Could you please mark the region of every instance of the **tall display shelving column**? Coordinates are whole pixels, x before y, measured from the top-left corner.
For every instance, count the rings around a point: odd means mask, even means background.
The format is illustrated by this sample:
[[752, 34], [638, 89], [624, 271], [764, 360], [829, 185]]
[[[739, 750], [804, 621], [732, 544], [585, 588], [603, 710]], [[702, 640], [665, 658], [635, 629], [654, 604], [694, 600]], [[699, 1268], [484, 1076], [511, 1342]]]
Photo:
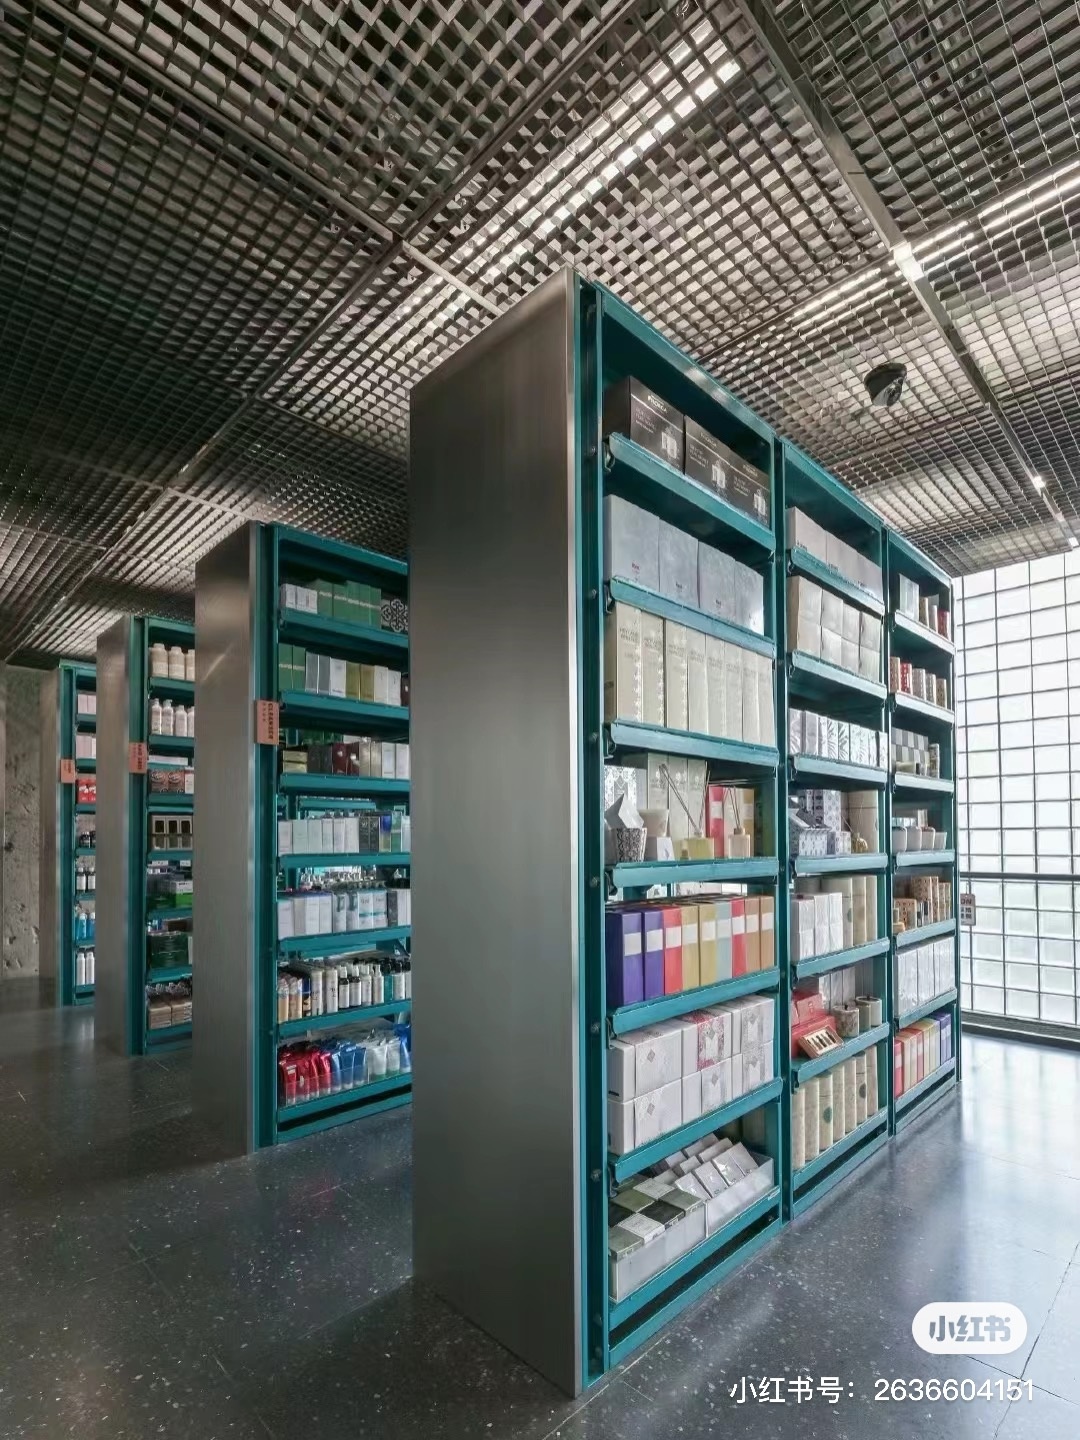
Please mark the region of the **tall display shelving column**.
[[[898, 1132], [954, 1087], [961, 1074], [959, 987], [959, 903], [956, 846], [958, 831], [955, 729], [955, 648], [951, 636], [954, 616], [951, 580], [942, 570], [902, 537], [889, 531], [887, 542], [890, 598], [887, 631], [890, 690], [889, 702], [890, 750], [895, 760], [890, 779], [890, 822], [925, 818], [935, 833], [936, 849], [900, 850], [892, 855], [891, 899], [900, 900], [900, 891], [914, 890], [916, 879], [944, 881], [951, 902], [949, 915], [918, 916], [916, 926], [895, 923], [891, 969], [896, 1002], [892, 1020], [897, 1034], [932, 1015], [946, 1013], [951, 1017], [952, 1056], [897, 1097], [889, 1087], [894, 1127]], [[922, 602], [949, 612], [948, 635], [901, 608], [900, 586], [906, 585]], [[918, 763], [918, 774], [895, 766], [896, 756], [928, 755], [930, 744], [938, 748], [937, 774], [926, 774], [927, 765]], [[935, 699], [912, 693], [910, 676], [915, 667], [934, 677]], [[899, 966], [907, 961], [922, 987], [902, 1001], [899, 995]], [[942, 943], [950, 946], [948, 973], [939, 965], [935, 975], [933, 954]], [[904, 744], [909, 735], [928, 742], [926, 747]], [[944, 695], [936, 695], [940, 681], [944, 681]], [[924, 978], [928, 970], [935, 976], [932, 984]]]
[[[607, 612], [618, 603], [773, 661], [777, 645], [771, 581], [775, 540], [771, 527], [617, 432], [602, 439], [601, 398], [605, 387], [632, 377], [765, 473], [771, 485], [772, 437], [767, 427], [613, 296], [566, 271], [545, 284], [417, 387], [413, 397], [410, 489], [414, 656], [413, 733], [417, 772], [426, 778], [416, 809], [415, 930], [421, 965], [414, 1141], [416, 1273], [489, 1332], [573, 1394], [592, 1382], [777, 1232], [782, 1222], [783, 1080], [779, 1067], [778, 965], [621, 1008], [608, 1001], [604, 954], [608, 905], [656, 890], [688, 900], [724, 886], [778, 898], [776, 728], [750, 742], [604, 714], [603, 637]], [[646, 1143], [615, 1155], [608, 1144], [608, 1052], [614, 1038], [750, 993], [771, 1004], [770, 1079]], [[769, 1161], [755, 1199], [701, 1232], [701, 1239], [624, 1296], [609, 1296], [608, 1201], [617, 1186], [723, 1127], [740, 1127]], [[605, 763], [647, 767], [657, 754], [703, 761], [710, 781], [743, 781], [757, 788], [763, 852], [748, 858], [605, 863]], [[617, 496], [684, 533], [738, 558], [764, 580], [764, 635], [605, 573], [601, 522], [605, 496]]]
[[153, 673], [152, 646], [188, 653], [195, 643], [192, 625], [164, 618], [124, 616], [97, 639], [99, 820], [98, 1037], [127, 1055], [157, 1052], [189, 1043], [192, 1032], [192, 853], [194, 736], [155, 732], [151, 716], [159, 706], [184, 707], [185, 716], [194, 699], [194, 680]]
[[[314, 961], [404, 966], [411, 929], [408, 923], [294, 926], [294, 894], [371, 892], [403, 906], [411, 860], [407, 847], [291, 844], [294, 820], [371, 823], [377, 813], [400, 825], [408, 804], [408, 635], [388, 622], [404, 624], [409, 571], [404, 562], [284, 527], [249, 525], [229, 538], [198, 563], [196, 580], [197, 702], [200, 718], [200, 785], [195, 871], [200, 900], [195, 922], [204, 1015], [195, 1035], [196, 1104], [201, 1116], [237, 1151], [248, 1151], [408, 1103], [411, 1097], [408, 1034], [411, 999], [384, 995], [366, 1003], [319, 1011], [314, 974], [303, 1000], [304, 1013], [290, 1017], [278, 982], [299, 979]], [[299, 1051], [361, 1046], [362, 1057], [392, 1034], [401, 1064], [392, 1074], [376, 1075], [362, 1058], [360, 1074], [298, 1094], [287, 1091], [279, 1062]], [[353, 686], [379, 683], [376, 670], [404, 677], [394, 703], [358, 698]], [[299, 601], [317, 597], [317, 608], [302, 609]], [[382, 774], [369, 773], [377, 752]]]
[[57, 1005], [88, 1005], [94, 999], [96, 814], [94, 737], [96, 733], [95, 667], [65, 661], [42, 679], [41, 704], [40, 949], [41, 975], [52, 987]]
[[[827, 1146], [792, 1146], [787, 1157], [789, 1214], [798, 1215], [884, 1145], [889, 1135], [890, 1052], [888, 841], [886, 804], [887, 762], [877, 751], [886, 731], [883, 644], [885, 540], [881, 520], [836, 479], [787, 442], [779, 444], [780, 477], [777, 530], [785, 561], [777, 570], [777, 604], [786, 659], [779, 682], [778, 710], [788, 718], [781, 737], [785, 756], [784, 807], [795, 794], [842, 792], [844, 805], [861, 794], [863, 829], [875, 828], [864, 853], [801, 855], [790, 824], [783, 825], [782, 850], [788, 889], [785, 902], [786, 997], [789, 1001], [802, 990], [842, 986], [850, 976], [881, 1001], [881, 1019], [823, 1056], [789, 1059], [788, 1116], [821, 1104], [820, 1085], [806, 1091], [810, 1081], [843, 1082], [841, 1068], [871, 1049], [877, 1062], [876, 1107]], [[803, 951], [792, 931], [792, 898], [830, 885], [839, 876], [844, 908], [844, 947]], [[833, 739], [841, 721], [873, 733], [873, 750], [857, 756], [823, 753], [826, 723]], [[805, 586], [841, 616], [839, 630], [798, 617], [796, 588]], [[866, 887], [866, 916], [873, 915], [873, 934], [861, 929], [842, 884], [847, 879]], [[878, 640], [871, 664], [857, 668], [864, 615]], [[841, 648], [846, 622], [854, 626], [853, 650]], [[821, 635], [829, 629], [829, 658], [823, 658]], [[815, 723], [797, 723], [807, 712]], [[818, 1133], [830, 1134], [831, 1119]], [[796, 1111], [797, 1091], [805, 1091]]]

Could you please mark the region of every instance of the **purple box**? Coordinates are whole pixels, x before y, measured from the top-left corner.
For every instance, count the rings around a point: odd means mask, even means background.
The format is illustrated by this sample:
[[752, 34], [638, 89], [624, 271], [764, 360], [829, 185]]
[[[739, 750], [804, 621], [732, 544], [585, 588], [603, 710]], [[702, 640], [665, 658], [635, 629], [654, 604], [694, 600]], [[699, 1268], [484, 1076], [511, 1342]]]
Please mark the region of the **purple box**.
[[607, 986], [607, 1001], [609, 1008], [616, 1008], [640, 1002], [644, 997], [643, 980], [642, 927], [642, 912], [634, 910], [617, 910], [606, 914], [606, 935], [605, 939]]
[[642, 911], [643, 931], [643, 951], [644, 969], [643, 984], [645, 1000], [662, 997], [664, 993], [664, 936], [662, 911], [654, 909]]

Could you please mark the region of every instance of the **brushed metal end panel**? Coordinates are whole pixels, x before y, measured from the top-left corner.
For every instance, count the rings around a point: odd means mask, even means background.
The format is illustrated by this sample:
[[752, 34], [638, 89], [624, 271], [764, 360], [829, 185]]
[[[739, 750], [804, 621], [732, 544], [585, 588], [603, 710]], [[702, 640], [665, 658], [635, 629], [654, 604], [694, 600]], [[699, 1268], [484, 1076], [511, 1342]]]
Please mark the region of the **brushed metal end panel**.
[[128, 750], [130, 723], [130, 673], [131, 617], [123, 617], [96, 639], [97, 751], [95, 978], [95, 1039], [126, 1055], [131, 1040], [128, 1034], [130, 968], [128, 847], [130, 842]]
[[233, 533], [199, 562], [196, 568], [196, 698], [197, 728], [193, 879], [196, 900], [193, 919], [194, 991], [193, 1007], [194, 1099], [198, 1116], [237, 1154], [253, 1149], [254, 949], [254, 603], [257, 527], [250, 524]]
[[410, 499], [411, 742], [413, 759], [414, 1203], [416, 1273], [468, 1317], [570, 1393], [581, 1391], [580, 1246], [576, 548], [573, 448], [573, 276], [566, 272], [553, 278], [422, 382], [412, 396]]

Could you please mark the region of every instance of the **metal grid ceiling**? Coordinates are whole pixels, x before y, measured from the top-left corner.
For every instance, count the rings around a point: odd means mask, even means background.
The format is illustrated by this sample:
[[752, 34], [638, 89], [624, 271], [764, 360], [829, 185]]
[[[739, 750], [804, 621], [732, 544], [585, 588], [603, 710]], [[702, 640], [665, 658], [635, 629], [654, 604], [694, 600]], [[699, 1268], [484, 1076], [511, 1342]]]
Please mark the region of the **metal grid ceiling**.
[[[0, 15], [0, 654], [27, 659], [92, 652], [95, 634], [121, 612], [188, 614], [198, 557], [244, 520], [270, 518], [404, 554], [408, 392], [418, 379], [559, 266], [569, 263], [615, 290], [957, 574], [1062, 549], [1078, 524], [1074, 478], [1080, 459], [1080, 299], [1077, 3], [900, 4], [866, 0], [570, 0], [561, 4], [368, 4], [347, 0], [6, 0]], [[868, 409], [860, 377], [886, 357], [905, 361], [909, 385], [891, 412]], [[851, 176], [861, 167], [872, 203]]]

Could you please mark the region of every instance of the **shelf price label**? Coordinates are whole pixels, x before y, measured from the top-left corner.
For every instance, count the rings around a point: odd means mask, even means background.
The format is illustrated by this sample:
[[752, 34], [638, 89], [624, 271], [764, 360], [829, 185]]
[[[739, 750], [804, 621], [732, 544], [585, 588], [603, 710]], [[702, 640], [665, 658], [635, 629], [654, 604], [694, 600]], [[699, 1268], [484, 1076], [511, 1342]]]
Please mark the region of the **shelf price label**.
[[959, 895], [960, 911], [960, 922], [962, 926], [974, 928], [976, 922], [976, 903], [974, 894], [970, 892], [964, 892]]
[[148, 768], [148, 746], [146, 742], [130, 742], [128, 749], [128, 772], [133, 775], [146, 775]]
[[59, 777], [60, 783], [64, 785], [71, 785], [76, 783], [76, 766], [74, 758], [68, 757], [60, 758]]
[[277, 747], [280, 739], [280, 703], [272, 700], [256, 700], [255, 705], [256, 744]]

